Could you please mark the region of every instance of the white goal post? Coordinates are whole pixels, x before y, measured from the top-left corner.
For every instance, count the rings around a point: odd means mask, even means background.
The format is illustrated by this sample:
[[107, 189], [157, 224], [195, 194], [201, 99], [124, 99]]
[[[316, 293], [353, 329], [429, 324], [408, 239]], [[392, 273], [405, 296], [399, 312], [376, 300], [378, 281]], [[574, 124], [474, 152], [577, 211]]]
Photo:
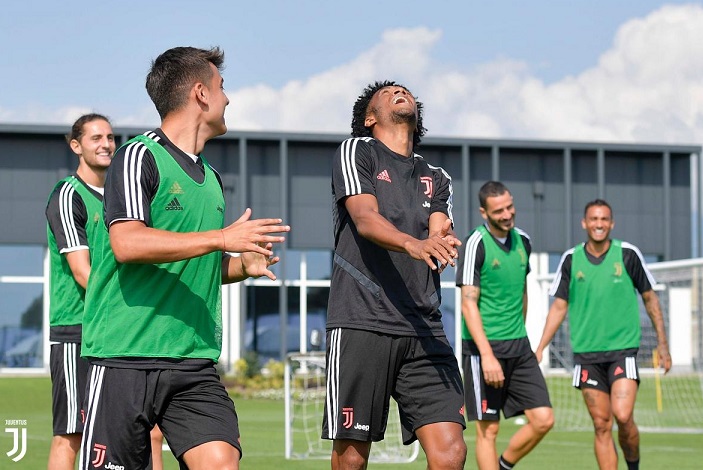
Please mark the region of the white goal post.
[[[286, 357], [284, 377], [285, 397], [285, 459], [330, 459], [332, 450], [332, 441], [321, 438], [326, 386], [325, 369], [325, 352], [291, 353]], [[391, 406], [384, 440], [372, 444], [369, 461], [379, 463], [408, 463], [414, 461], [419, 453], [419, 443], [416, 441], [409, 446], [403, 445], [399, 417], [396, 403], [391, 398]]]
[[[635, 410], [635, 419], [641, 431], [703, 433], [703, 258], [668, 262], [654, 263], [648, 265], [657, 282], [655, 288], [661, 304], [673, 365], [672, 369], [666, 376], [661, 369], [655, 367], [657, 339], [650, 320], [640, 300], [640, 320], [642, 336], [638, 359], [641, 380]], [[569, 339], [568, 315], [544, 355], [542, 366], [546, 377], [555, 414], [555, 428], [573, 430], [591, 430], [592, 425], [580, 393], [571, 386], [573, 355]], [[550, 302], [548, 291], [553, 275], [538, 277], [542, 305], [536, 311], [544, 313], [541, 323], [530, 334], [532, 345], [537, 344]]]

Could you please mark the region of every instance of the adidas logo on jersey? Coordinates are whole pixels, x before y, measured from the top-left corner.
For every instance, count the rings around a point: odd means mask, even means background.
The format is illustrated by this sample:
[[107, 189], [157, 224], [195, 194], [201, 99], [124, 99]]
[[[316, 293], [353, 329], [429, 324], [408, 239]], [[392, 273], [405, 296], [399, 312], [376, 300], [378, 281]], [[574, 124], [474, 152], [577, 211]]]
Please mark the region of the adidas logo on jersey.
[[181, 211], [184, 209], [183, 208], [180, 203], [176, 197], [174, 197], [165, 207], [164, 209], [168, 211]]
[[383, 170], [382, 172], [377, 175], [377, 179], [380, 180], [386, 181], [390, 183], [392, 182], [388, 172], [387, 170]]
[[183, 194], [184, 192], [182, 188], [179, 184], [178, 182], [174, 182], [172, 186], [170, 188], [168, 192], [171, 194]]

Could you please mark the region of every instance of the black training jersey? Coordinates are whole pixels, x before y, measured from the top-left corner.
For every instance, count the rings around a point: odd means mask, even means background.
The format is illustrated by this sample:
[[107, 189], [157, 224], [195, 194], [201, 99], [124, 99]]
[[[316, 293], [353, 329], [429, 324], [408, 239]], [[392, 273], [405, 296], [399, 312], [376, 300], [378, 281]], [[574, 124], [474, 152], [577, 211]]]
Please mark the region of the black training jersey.
[[440, 212], [452, 219], [452, 191], [451, 178], [443, 169], [429, 165], [419, 154], [405, 157], [390, 150], [382, 143], [372, 138], [352, 138], [344, 141], [337, 150], [333, 164], [332, 184], [335, 249], [328, 312], [327, 328], [353, 328], [400, 335], [427, 336], [444, 336], [439, 307], [441, 301], [439, 273], [431, 270], [424, 261], [415, 260], [406, 254], [387, 250], [360, 236], [345, 206], [345, 198], [361, 194], [369, 194], [376, 197], [380, 214], [401, 231], [419, 239], [428, 238], [430, 213]]
[[[114, 222], [120, 220], [138, 220], [144, 222], [146, 226], [151, 226], [150, 205], [159, 187], [159, 172], [153, 156], [144, 146], [135, 154], [128, 154], [128, 147], [124, 146], [118, 149], [107, 172], [105, 188], [105, 223], [108, 227]], [[202, 161], [198, 158], [197, 162], [173, 144], [165, 135], [160, 128], [144, 134], [163, 146], [182, 168], [196, 183], [201, 184], [206, 179]], [[220, 175], [213, 169], [221, 188], [222, 184]], [[174, 194], [178, 194], [178, 188], [173, 188]]]
[[[653, 276], [647, 267], [643, 256], [639, 249], [635, 246], [622, 240], [622, 256], [626, 271], [638, 292], [642, 293], [652, 289], [656, 282]], [[557, 269], [555, 278], [550, 287], [549, 295], [554, 297], [563, 299], [568, 302], [569, 298], [569, 289], [571, 278], [572, 256], [575, 248], [571, 248], [562, 255], [559, 265]], [[596, 257], [590, 254], [585, 248], [585, 243], [583, 243], [585, 253], [587, 258], [592, 264], [597, 265], [601, 263], [605, 259], [607, 252], [600, 257]]]

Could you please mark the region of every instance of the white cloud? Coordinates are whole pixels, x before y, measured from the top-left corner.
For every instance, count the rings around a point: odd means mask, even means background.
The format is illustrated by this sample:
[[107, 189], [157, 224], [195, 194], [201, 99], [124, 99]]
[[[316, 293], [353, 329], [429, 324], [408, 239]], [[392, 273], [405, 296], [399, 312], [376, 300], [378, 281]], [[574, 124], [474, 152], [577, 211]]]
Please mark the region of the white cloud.
[[66, 106], [58, 108], [54, 108], [34, 103], [21, 108], [21, 112], [15, 109], [0, 107], [0, 122], [26, 124], [34, 123], [51, 124], [61, 124], [72, 123], [83, 114], [90, 113], [95, 111], [89, 108], [77, 106]]
[[703, 54], [703, 7], [697, 5], [666, 6], [641, 19], [630, 20], [619, 29], [612, 47], [602, 55], [597, 65], [575, 77], [569, 77], [549, 86], [538, 83], [522, 88], [519, 97], [525, 118], [529, 118], [522, 129], [526, 136], [543, 138], [651, 142], [700, 142], [703, 138], [703, 88], [700, 84], [700, 78], [703, 74], [703, 63], [699, 59]]
[[354, 101], [365, 85], [376, 80], [400, 77], [409, 82], [421, 82], [423, 72], [429, 67], [431, 48], [440, 36], [440, 32], [421, 28], [386, 31], [379, 44], [347, 63], [311, 77], [304, 81], [292, 81], [278, 90], [264, 84], [239, 90], [228, 94], [231, 102], [227, 110], [226, 116], [229, 128], [251, 130], [317, 131], [328, 132], [348, 132], [351, 119], [351, 111]]
[[[441, 31], [423, 27], [387, 30], [377, 44], [345, 63], [301, 80], [292, 81], [278, 88], [262, 84], [229, 92], [231, 103], [226, 112], [228, 127], [234, 130], [295, 131], [349, 133], [353, 103], [365, 85], [376, 80], [391, 79], [407, 85], [425, 104], [425, 125], [430, 136], [444, 136], [545, 139], [591, 141], [703, 143], [703, 5], [663, 6], [645, 17], [628, 20], [619, 28], [609, 49], [603, 52], [597, 63], [577, 75], [546, 83], [532, 73], [530, 64], [508, 58], [503, 58], [470, 68], [438, 62], [435, 48], [441, 47]], [[77, 106], [67, 106], [57, 109], [35, 104], [18, 109], [0, 107], [0, 122], [71, 123], [78, 115], [92, 110]], [[144, 105], [130, 115], [110, 115], [115, 124], [135, 126], [158, 125], [158, 117], [151, 105]]]
[[406, 84], [425, 104], [425, 124], [432, 136], [452, 136], [644, 142], [694, 143], [703, 141], [703, 42], [703, 8], [699, 5], [663, 6], [644, 18], [630, 20], [620, 27], [610, 49], [603, 53], [598, 63], [576, 76], [546, 84], [531, 74], [528, 64], [508, 59], [500, 59], [469, 70], [459, 70], [433, 60], [432, 53], [442, 32], [421, 28], [388, 30], [377, 45], [347, 63], [304, 80], [291, 82], [279, 89], [263, 85], [238, 90], [230, 94], [231, 103], [227, 115], [229, 126], [234, 129], [327, 132], [348, 132], [352, 103], [366, 84], [378, 79], [392, 79]]

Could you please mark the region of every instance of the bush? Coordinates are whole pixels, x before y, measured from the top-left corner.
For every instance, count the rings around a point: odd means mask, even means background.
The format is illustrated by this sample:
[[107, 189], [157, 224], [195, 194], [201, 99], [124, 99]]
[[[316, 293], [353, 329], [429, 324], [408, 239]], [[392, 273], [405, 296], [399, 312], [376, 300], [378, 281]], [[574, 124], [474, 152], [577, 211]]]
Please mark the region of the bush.
[[285, 366], [281, 361], [269, 360], [263, 368], [259, 365], [258, 358], [255, 353], [247, 353], [245, 356], [237, 361], [234, 366], [235, 372], [234, 376], [223, 377], [223, 382], [233, 395], [243, 397], [253, 397], [283, 399], [284, 377]]

